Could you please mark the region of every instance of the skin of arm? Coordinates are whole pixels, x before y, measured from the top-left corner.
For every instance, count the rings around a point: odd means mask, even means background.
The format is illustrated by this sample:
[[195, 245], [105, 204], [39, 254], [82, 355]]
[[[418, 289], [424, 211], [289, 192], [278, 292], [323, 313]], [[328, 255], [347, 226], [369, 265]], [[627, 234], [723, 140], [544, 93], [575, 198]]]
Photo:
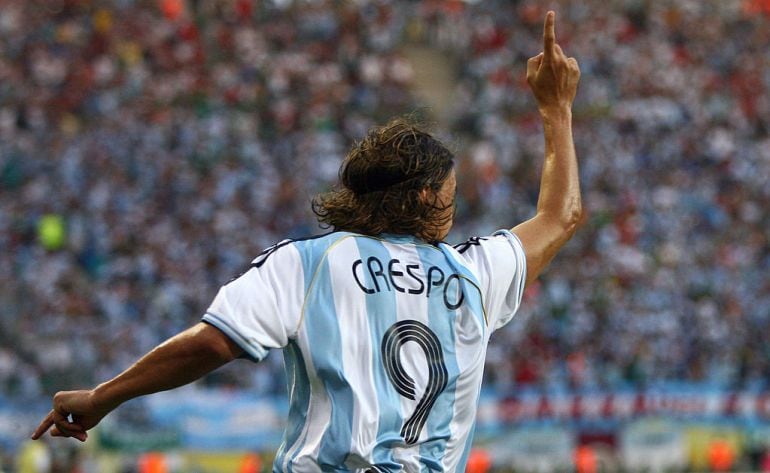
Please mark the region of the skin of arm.
[[582, 216], [582, 206], [577, 161], [572, 134], [572, 103], [575, 96], [580, 75], [580, 71], [576, 60], [565, 55], [555, 40], [554, 24], [556, 15], [550, 10], [546, 16], [544, 28], [544, 51], [527, 62], [527, 79], [537, 101], [544, 127], [545, 153], [536, 215], [531, 219], [511, 229], [522, 242], [527, 260], [527, 284], [533, 282], [576, 231]]
[[118, 376], [90, 390], [66, 391], [59, 392], [54, 396], [52, 409], [32, 435], [31, 439], [39, 439], [50, 427], [52, 436], [74, 437], [82, 441], [87, 440], [87, 431], [99, 423], [102, 418], [124, 402], [140, 396], [175, 388], [192, 382], [243, 354], [243, 350], [221, 331], [211, 325], [199, 323], [159, 345]]

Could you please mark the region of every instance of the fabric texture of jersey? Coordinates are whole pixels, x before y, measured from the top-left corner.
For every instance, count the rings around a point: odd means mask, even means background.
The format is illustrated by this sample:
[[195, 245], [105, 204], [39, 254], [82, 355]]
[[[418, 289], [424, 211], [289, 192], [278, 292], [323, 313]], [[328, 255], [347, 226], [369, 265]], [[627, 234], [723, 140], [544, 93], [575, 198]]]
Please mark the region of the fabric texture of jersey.
[[262, 252], [247, 272], [222, 287], [203, 318], [233, 339], [256, 361], [263, 359], [270, 349], [283, 348], [290, 400], [288, 424], [272, 470], [277, 472], [364, 471], [392, 472], [463, 471], [471, 443], [487, 345], [491, 333], [509, 321], [520, 305], [526, 277], [525, 255], [518, 237], [503, 229], [488, 237], [473, 238], [455, 247], [442, 243], [433, 246], [413, 237], [394, 235], [376, 237], [340, 232], [303, 240], [286, 240]]

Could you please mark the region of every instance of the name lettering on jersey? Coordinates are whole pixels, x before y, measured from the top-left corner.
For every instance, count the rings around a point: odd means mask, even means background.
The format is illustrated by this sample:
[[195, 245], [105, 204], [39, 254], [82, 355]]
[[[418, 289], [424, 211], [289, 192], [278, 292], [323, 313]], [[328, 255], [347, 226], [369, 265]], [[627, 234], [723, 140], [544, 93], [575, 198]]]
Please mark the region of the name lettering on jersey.
[[[352, 263], [352, 273], [359, 288], [366, 294], [373, 294], [383, 292], [397, 292], [415, 295], [425, 294], [426, 298], [440, 290], [446, 307], [451, 310], [455, 310], [463, 304], [464, 298], [460, 282], [460, 275], [454, 273], [447, 276], [441, 268], [436, 266], [430, 266], [425, 272], [419, 264], [401, 262], [398, 258], [392, 258], [385, 265], [378, 257], [370, 256], [366, 260], [358, 259]], [[366, 274], [369, 276], [370, 285], [366, 283]]]

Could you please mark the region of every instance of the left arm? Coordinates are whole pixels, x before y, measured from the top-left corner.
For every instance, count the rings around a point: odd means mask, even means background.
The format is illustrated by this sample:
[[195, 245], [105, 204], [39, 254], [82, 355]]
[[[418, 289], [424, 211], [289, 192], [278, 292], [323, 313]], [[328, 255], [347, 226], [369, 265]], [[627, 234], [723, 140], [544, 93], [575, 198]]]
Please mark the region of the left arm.
[[575, 58], [567, 57], [557, 43], [554, 29], [555, 13], [551, 11], [546, 14], [544, 29], [544, 51], [527, 62], [527, 80], [537, 101], [544, 127], [545, 151], [536, 216], [512, 229], [524, 246], [527, 262], [527, 284], [532, 283], [575, 232], [582, 217], [582, 209], [578, 167], [572, 132], [572, 104], [576, 94], [581, 71]]

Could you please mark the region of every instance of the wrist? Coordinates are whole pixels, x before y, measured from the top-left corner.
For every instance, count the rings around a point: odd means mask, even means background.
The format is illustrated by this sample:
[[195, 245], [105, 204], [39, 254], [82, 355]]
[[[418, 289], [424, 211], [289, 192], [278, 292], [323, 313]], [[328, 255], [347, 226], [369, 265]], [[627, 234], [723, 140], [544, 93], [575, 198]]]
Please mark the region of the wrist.
[[109, 412], [116, 408], [125, 401], [117, 397], [109, 382], [105, 382], [92, 389], [90, 393], [92, 404], [98, 411]]
[[550, 107], [540, 107], [539, 111], [543, 120], [549, 123], [556, 124], [571, 123], [572, 117], [572, 111], [571, 106], [554, 106]]

